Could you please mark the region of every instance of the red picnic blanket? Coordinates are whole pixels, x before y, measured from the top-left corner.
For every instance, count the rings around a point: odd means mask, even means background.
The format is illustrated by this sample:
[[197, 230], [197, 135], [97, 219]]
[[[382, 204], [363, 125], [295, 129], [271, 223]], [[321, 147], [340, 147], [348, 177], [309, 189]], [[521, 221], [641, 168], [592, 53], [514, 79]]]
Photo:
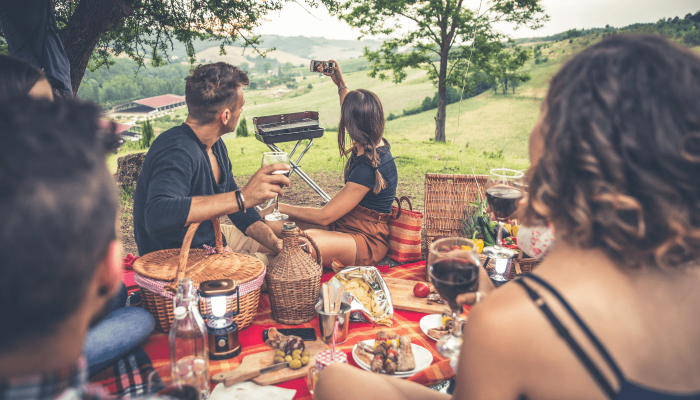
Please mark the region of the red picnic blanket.
[[[351, 323], [347, 341], [335, 348], [346, 353], [350, 364], [357, 366], [350, 354], [353, 346], [359, 341], [373, 339], [379, 330], [385, 330], [398, 335], [410, 335], [412, 342], [429, 350], [433, 356], [433, 363], [431, 367], [408, 379], [426, 385], [432, 385], [453, 377], [454, 373], [449, 365], [449, 360], [439, 354], [435, 346], [436, 342], [425, 335], [420, 328], [419, 321], [426, 314], [399, 310], [395, 310], [393, 326], [388, 327], [378, 326], [368, 323], [355, 322]], [[240, 355], [229, 360], [210, 361], [210, 375], [231, 370], [237, 367], [245, 356], [270, 349], [262, 341], [262, 331], [270, 327], [283, 328], [293, 327], [302, 328], [314, 328], [320, 338], [320, 333], [317, 319], [301, 325], [287, 326], [279, 324], [272, 319], [268, 295], [264, 292], [260, 298], [260, 305], [252, 325], [241, 331], [238, 336], [243, 349]], [[169, 365], [168, 334], [155, 331], [142, 346], [151, 359], [155, 369]], [[420, 281], [424, 278], [425, 261], [391, 268], [379, 267], [380, 271], [388, 277]], [[275, 386], [297, 390], [294, 399], [312, 400], [312, 397], [308, 390], [306, 380], [299, 378]], [[334, 274], [331, 270], [326, 270], [322, 277], [322, 283], [330, 280]], [[108, 383], [105, 376], [101, 376], [101, 383]]]

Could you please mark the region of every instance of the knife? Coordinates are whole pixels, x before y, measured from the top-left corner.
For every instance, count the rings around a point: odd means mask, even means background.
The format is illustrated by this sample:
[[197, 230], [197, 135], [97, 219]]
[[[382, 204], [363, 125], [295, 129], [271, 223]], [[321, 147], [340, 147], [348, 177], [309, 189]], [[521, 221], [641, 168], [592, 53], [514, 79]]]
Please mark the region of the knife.
[[228, 387], [238, 383], [246, 381], [257, 377], [263, 374], [283, 369], [289, 367], [289, 362], [275, 364], [258, 370], [242, 372], [237, 372], [236, 370], [225, 373], [216, 374], [211, 380], [215, 382], [224, 382], [224, 386]]

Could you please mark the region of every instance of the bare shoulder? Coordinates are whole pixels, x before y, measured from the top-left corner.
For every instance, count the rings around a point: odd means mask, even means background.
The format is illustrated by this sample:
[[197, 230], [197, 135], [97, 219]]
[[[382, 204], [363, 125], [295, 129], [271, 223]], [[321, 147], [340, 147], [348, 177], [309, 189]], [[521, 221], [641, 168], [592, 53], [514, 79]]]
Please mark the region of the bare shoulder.
[[[455, 398], [464, 399], [512, 399], [532, 391], [531, 383], [539, 381], [561, 362], [550, 350], [551, 343], [557, 339], [556, 334], [552, 329], [521, 286], [512, 282], [496, 290], [491, 296], [472, 308], [465, 328], [464, 339], [458, 372], [458, 386]], [[505, 380], [498, 378], [508, 376]]]

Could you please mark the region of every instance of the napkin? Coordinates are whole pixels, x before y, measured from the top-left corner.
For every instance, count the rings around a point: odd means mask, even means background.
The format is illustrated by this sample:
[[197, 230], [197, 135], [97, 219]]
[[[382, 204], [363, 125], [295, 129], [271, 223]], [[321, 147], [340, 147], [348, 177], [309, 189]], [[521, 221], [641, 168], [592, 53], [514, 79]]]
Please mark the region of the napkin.
[[222, 382], [218, 384], [211, 393], [207, 400], [256, 400], [260, 399], [273, 400], [293, 400], [296, 390], [280, 388], [275, 386], [261, 386], [251, 381], [245, 381], [226, 388]]

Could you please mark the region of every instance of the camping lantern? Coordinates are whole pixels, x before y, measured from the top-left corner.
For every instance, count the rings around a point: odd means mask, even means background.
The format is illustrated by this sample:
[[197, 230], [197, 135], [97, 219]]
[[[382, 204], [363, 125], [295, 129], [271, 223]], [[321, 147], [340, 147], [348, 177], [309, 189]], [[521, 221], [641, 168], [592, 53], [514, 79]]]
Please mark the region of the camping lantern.
[[[204, 281], [200, 285], [200, 296], [206, 310], [205, 318], [208, 332], [208, 340], [209, 358], [213, 360], [219, 360], [228, 359], [237, 356], [241, 351], [241, 347], [238, 336], [238, 326], [232, 318], [240, 313], [239, 291], [239, 287], [230, 279]], [[235, 311], [228, 312], [226, 311], [233, 300], [234, 293], [237, 305]]]

